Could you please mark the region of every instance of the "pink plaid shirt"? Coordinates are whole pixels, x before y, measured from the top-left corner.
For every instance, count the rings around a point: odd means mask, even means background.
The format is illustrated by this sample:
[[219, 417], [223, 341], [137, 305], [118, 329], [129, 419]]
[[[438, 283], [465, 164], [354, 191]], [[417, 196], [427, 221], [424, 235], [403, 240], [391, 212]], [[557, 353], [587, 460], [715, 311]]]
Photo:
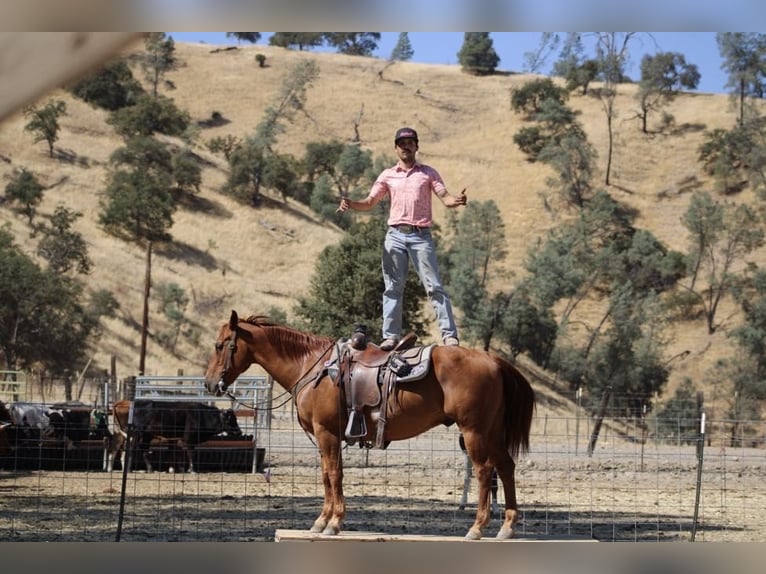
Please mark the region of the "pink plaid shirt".
[[439, 173], [431, 167], [417, 162], [411, 169], [407, 169], [398, 164], [383, 171], [372, 186], [369, 196], [377, 201], [383, 199], [387, 193], [390, 197], [391, 202], [388, 225], [408, 224], [423, 227], [430, 227], [432, 223], [432, 192], [442, 198], [448, 191]]

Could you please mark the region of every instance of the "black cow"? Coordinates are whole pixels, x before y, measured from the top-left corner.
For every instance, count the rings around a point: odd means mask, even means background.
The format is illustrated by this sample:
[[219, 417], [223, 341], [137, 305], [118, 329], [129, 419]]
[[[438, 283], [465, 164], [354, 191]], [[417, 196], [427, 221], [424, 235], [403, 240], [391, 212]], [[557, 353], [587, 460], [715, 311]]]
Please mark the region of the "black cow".
[[15, 431], [13, 424], [12, 416], [6, 405], [3, 401], [0, 401], [0, 457], [10, 455], [13, 451], [11, 446], [14, 441]]
[[[242, 433], [232, 409], [222, 410], [217, 407], [191, 401], [159, 401], [138, 399], [133, 404], [133, 434], [131, 438], [133, 452], [141, 453], [147, 472], [153, 471], [149, 458], [150, 445], [153, 439], [171, 440], [178, 443], [187, 456], [189, 472], [194, 472], [193, 451], [196, 446], [218, 435], [236, 438], [242, 437]], [[115, 458], [123, 451], [128, 429], [131, 401], [124, 400], [116, 402], [113, 408], [115, 428], [119, 429], [119, 433], [115, 432], [109, 451], [107, 469], [113, 471]]]
[[16, 402], [11, 405], [10, 411], [12, 422], [18, 430], [21, 437], [29, 439], [53, 438], [54, 429], [51, 424], [48, 407], [37, 403], [20, 402]]
[[85, 440], [106, 438], [109, 433], [105, 423], [100, 429], [93, 425], [99, 411], [92, 409], [79, 401], [57, 403], [50, 406], [34, 403], [20, 402], [14, 403], [11, 407], [11, 419], [20, 437], [29, 440], [39, 440], [43, 439], [65, 441], [67, 450], [75, 449], [77, 444]]

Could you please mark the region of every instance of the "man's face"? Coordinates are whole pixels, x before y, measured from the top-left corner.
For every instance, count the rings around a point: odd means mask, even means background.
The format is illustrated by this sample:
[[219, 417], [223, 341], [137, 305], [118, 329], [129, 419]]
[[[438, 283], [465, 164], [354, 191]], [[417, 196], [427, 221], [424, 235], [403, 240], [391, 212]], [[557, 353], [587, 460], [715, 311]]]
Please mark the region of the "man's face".
[[418, 144], [416, 140], [412, 138], [402, 138], [396, 141], [395, 148], [398, 156], [401, 160], [406, 162], [410, 161], [414, 161], [415, 155], [418, 149]]

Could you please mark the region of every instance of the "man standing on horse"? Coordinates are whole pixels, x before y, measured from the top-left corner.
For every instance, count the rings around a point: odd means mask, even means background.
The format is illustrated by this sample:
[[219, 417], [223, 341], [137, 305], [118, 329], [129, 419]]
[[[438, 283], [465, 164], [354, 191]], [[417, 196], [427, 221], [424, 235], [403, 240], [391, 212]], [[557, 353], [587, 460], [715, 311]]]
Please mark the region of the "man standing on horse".
[[435, 249], [430, 228], [432, 224], [432, 208], [431, 193], [435, 194], [447, 208], [467, 205], [465, 189], [458, 195], [454, 196], [449, 193], [440, 175], [435, 169], [416, 160], [419, 143], [417, 132], [410, 127], [403, 127], [396, 131], [394, 142], [398, 161], [396, 165], [383, 171], [373, 185], [369, 194], [365, 199], [357, 201], [342, 197], [338, 211], [342, 213], [348, 210], [369, 211], [388, 194], [390, 198], [390, 209], [382, 259], [382, 267], [385, 289], [383, 295], [383, 340], [380, 347], [385, 350], [392, 350], [401, 338], [403, 294], [410, 260], [412, 261], [434, 309], [444, 345], [458, 345], [459, 341], [450, 300], [442, 284], [439, 273]]

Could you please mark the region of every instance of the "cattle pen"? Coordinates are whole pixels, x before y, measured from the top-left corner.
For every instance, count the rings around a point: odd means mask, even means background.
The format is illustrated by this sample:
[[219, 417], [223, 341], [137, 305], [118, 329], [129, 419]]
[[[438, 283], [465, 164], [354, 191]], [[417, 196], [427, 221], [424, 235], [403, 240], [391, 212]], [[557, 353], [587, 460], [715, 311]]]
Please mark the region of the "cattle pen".
[[[595, 421], [576, 404], [576, 399], [540, 393], [537, 412], [533, 423], [530, 452], [518, 459], [517, 488], [521, 515], [516, 540], [663, 541], [766, 541], [765, 423], [716, 417], [714, 405], [708, 407], [706, 434], [700, 434], [699, 421], [679, 417], [671, 421], [622, 419], [617, 396], [614, 410], [608, 413], [592, 453], [587, 452]], [[320, 509], [323, 489], [317, 448], [296, 419], [290, 396], [269, 396], [257, 409], [257, 432], [244, 425], [243, 432], [256, 435], [258, 448], [264, 449], [264, 460], [256, 469], [204, 470], [194, 473], [138, 470], [127, 474], [122, 541], [273, 541], [286, 531], [307, 531]], [[436, 428], [414, 439], [392, 443], [384, 450], [346, 446], [343, 451], [347, 513], [344, 532], [350, 535], [373, 532], [401, 538], [416, 535], [461, 539], [471, 522], [476, 503], [475, 482], [469, 479], [464, 508], [465, 457], [459, 446], [459, 431], [453, 425]], [[0, 541], [114, 541], [122, 474], [98, 469], [74, 470], [0, 469]], [[164, 386], [179, 387], [176, 380], [155, 380], [134, 396], [161, 396]], [[491, 537], [501, 520], [495, 514], [486, 534]], [[562, 400], [573, 403], [562, 410]]]

